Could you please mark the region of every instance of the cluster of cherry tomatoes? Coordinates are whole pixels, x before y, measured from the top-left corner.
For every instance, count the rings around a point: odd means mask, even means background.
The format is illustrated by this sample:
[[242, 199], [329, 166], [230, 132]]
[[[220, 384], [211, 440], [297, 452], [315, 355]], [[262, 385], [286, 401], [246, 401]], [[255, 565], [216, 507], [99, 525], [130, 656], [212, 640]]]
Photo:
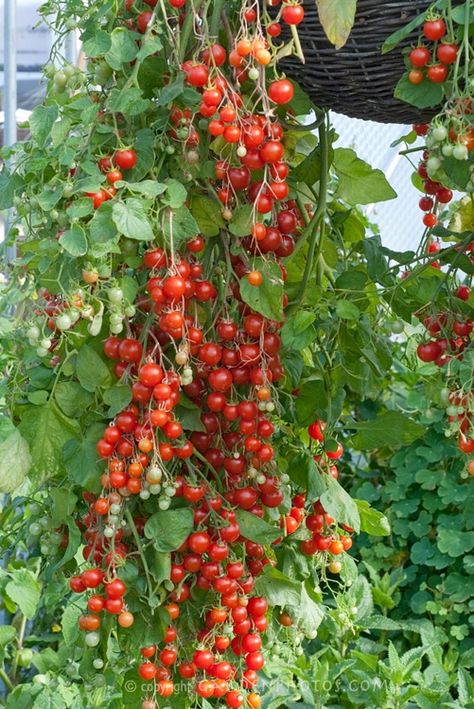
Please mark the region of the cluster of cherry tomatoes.
[[[447, 30], [445, 21], [439, 17], [434, 17], [426, 20], [423, 26], [423, 43], [411, 49], [407, 57], [411, 67], [407, 79], [413, 84], [417, 85], [426, 80], [439, 84], [443, 83], [449, 78], [450, 68], [455, 64], [459, 50], [458, 44], [446, 40]], [[426, 46], [426, 41], [433, 42], [432, 46]]]
[[86, 196], [91, 198], [94, 209], [98, 209], [105, 201], [113, 199], [117, 192], [115, 184], [123, 179], [122, 169], [126, 171], [132, 169], [137, 161], [137, 155], [134, 149], [123, 148], [116, 150], [113, 156], [104, 156], [98, 160], [98, 164], [100, 169], [106, 176], [107, 185], [102, 187], [96, 192], [90, 193], [86, 193]]

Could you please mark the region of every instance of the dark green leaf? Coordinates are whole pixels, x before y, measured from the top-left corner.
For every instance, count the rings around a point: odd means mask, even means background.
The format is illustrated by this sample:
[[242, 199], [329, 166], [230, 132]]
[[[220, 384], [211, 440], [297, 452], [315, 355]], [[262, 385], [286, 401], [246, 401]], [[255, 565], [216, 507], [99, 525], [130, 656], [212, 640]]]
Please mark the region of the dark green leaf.
[[74, 510], [78, 498], [72, 491], [65, 488], [55, 488], [50, 491], [51, 511], [51, 517], [54, 524], [58, 526], [67, 520]]
[[112, 112], [119, 112], [126, 116], [134, 116], [142, 114], [150, 106], [150, 100], [143, 98], [143, 93], [141, 89], [137, 87], [132, 87], [125, 89], [111, 89], [105, 105]]
[[183, 91], [183, 78], [181, 75], [179, 78], [170, 84], [166, 85], [160, 92], [156, 104], [158, 106], [167, 106], [173, 102]]
[[84, 413], [87, 408], [94, 402], [94, 397], [92, 393], [84, 389], [78, 382], [68, 381], [59, 381], [55, 390], [55, 398], [62, 411], [66, 416], [77, 417]]
[[109, 407], [107, 414], [108, 417], [113, 418], [130, 403], [132, 396], [130, 387], [128, 385], [120, 384], [116, 384], [111, 388], [106, 390], [103, 395], [104, 403], [108, 405]]
[[354, 429], [358, 432], [352, 437], [352, 443], [354, 447], [360, 450], [371, 450], [385, 445], [397, 448], [410, 443], [419, 437], [423, 436], [425, 430], [424, 426], [405, 415], [400, 412], [395, 411], [391, 411], [382, 414], [373, 420], [348, 423], [348, 428]]
[[169, 552], [178, 549], [194, 529], [193, 514], [189, 508], [179, 508], [179, 509], [159, 511], [152, 515], [145, 524], [144, 531], [147, 538], [152, 540], [156, 550], [162, 552]]
[[232, 219], [227, 228], [230, 232], [236, 236], [240, 236], [242, 237], [250, 234], [252, 229], [253, 219], [253, 209], [252, 205], [243, 205], [238, 207], [234, 210]]
[[243, 536], [250, 540], [263, 545], [270, 544], [281, 535], [281, 529], [269, 524], [252, 513], [240, 509], [236, 511], [236, 518]]
[[224, 221], [222, 217], [220, 205], [216, 200], [206, 196], [196, 195], [191, 198], [190, 207], [191, 212], [198, 225], [200, 233], [208, 237], [218, 236], [220, 230], [224, 225]]

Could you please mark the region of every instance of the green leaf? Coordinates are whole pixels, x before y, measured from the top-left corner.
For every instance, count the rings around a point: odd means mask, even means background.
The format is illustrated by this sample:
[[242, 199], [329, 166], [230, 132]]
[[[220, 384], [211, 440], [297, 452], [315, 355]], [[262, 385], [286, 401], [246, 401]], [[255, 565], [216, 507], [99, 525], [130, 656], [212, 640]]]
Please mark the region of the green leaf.
[[294, 606], [288, 605], [290, 611], [293, 618], [304, 631], [311, 632], [317, 629], [323, 620], [324, 616], [324, 605], [314, 592], [308, 580], [306, 582], [301, 584], [300, 601], [298, 605]]
[[263, 545], [270, 544], [276, 539], [281, 536], [281, 529], [269, 524], [255, 515], [239, 508], [236, 512], [236, 518], [243, 536], [250, 540]]
[[88, 247], [87, 239], [83, 227], [78, 224], [73, 224], [70, 229], [66, 230], [60, 237], [59, 242], [61, 245], [71, 256], [76, 257], [82, 256], [87, 253]]
[[375, 536], [387, 536], [391, 534], [390, 525], [386, 516], [377, 510], [371, 507], [369, 503], [365, 500], [354, 499], [359, 511], [360, 519], [360, 530], [370, 535]]
[[295, 116], [299, 116], [306, 115], [311, 111], [313, 104], [309, 96], [301, 87], [298, 83], [292, 82], [294, 89], [294, 95], [292, 99], [288, 105], [291, 109]]
[[326, 490], [321, 496], [320, 500], [327, 513], [336, 519], [339, 523], [343, 523], [351, 527], [358, 533], [360, 530], [360, 519], [358, 507], [356, 503], [338, 482], [330, 474], [323, 474], [323, 479]]
[[358, 320], [361, 314], [359, 309], [356, 304], [348, 300], [341, 299], [336, 302], [336, 314], [339, 318], [349, 320]]
[[118, 71], [122, 69], [122, 65], [132, 61], [137, 55], [138, 49], [132, 33], [124, 27], [117, 27], [110, 33], [110, 46], [105, 55], [105, 59], [112, 69]]
[[167, 85], [160, 91], [158, 99], [155, 105], [159, 107], [160, 106], [167, 106], [173, 102], [175, 98], [176, 98], [182, 94], [184, 86], [183, 85], [183, 76], [180, 76], [177, 80]]
[[309, 380], [303, 384], [296, 399], [296, 410], [298, 422], [302, 425], [308, 425], [319, 417], [324, 419], [327, 408], [327, 395], [324, 383], [320, 380]]
[[150, 106], [150, 100], [143, 98], [143, 93], [141, 89], [137, 87], [131, 87], [126, 89], [121, 89], [115, 88], [111, 90], [105, 104], [106, 108], [110, 111], [116, 113], [120, 112], [125, 116], [131, 117], [142, 114]]
[[419, 26], [424, 22], [425, 16], [423, 12], [414, 17], [412, 21], [402, 26], [402, 27], [393, 33], [387, 38], [382, 46], [382, 54], [385, 54], [391, 51], [414, 31]]
[[[53, 209], [55, 205], [59, 202], [63, 195], [63, 185], [57, 185], [54, 187], [47, 187], [38, 195], [37, 199], [41, 209], [45, 211], [49, 211]], [[91, 201], [92, 200], [88, 200], [90, 205]]]
[[66, 645], [71, 645], [76, 642], [80, 634], [80, 628], [79, 630], [78, 620], [82, 612], [81, 608], [72, 604], [68, 604], [65, 609], [62, 616], [61, 624], [63, 637]]
[[334, 168], [339, 179], [336, 196], [351, 205], [369, 204], [392, 199], [398, 196], [386, 179], [382, 171], [378, 169], [374, 169], [367, 163], [359, 158], [352, 149], [339, 148], [334, 151]]
[[75, 508], [76, 503], [78, 499], [76, 495], [70, 490], [63, 488], [53, 488], [49, 493], [51, 501], [51, 520], [58, 526], [66, 520], [71, 515]]
[[411, 83], [406, 73], [399, 81], [395, 89], [394, 94], [395, 98], [406, 102], [420, 109], [428, 108], [438, 106], [443, 101], [444, 91], [442, 85], [426, 80], [417, 85]]
[[55, 402], [51, 399], [46, 405], [30, 407], [23, 413], [19, 427], [22, 435], [28, 442], [32, 459], [31, 473], [40, 480], [52, 477], [57, 474], [65, 472], [64, 460], [62, 450], [65, 443], [71, 439], [78, 439], [80, 435], [80, 428], [77, 421], [64, 415]]
[[81, 385], [86, 391], [95, 392], [98, 387], [105, 387], [110, 385], [111, 381], [111, 375], [106, 365], [100, 356], [89, 345], [85, 344], [80, 349], [77, 355], [75, 367], [77, 376]]
[[183, 206], [175, 211], [168, 208], [164, 210], [162, 220], [163, 232], [166, 242], [170, 247], [172, 243], [175, 248], [179, 248], [181, 244], [199, 234], [199, 227], [188, 208]]
[[316, 0], [320, 22], [330, 42], [338, 49], [345, 45], [353, 27], [354, 23], [357, 4], [357, 0]]
[[29, 117], [29, 124], [32, 137], [36, 142], [40, 148], [44, 147], [50, 136], [52, 128], [58, 116], [59, 111], [58, 106], [55, 104], [50, 106], [40, 105], [35, 107]]
[[153, 131], [149, 128], [143, 128], [137, 132], [134, 146], [137, 153], [137, 163], [131, 172], [131, 176], [135, 182], [141, 180], [149, 171], [153, 167], [155, 159], [154, 147], [155, 135]]
[[21, 486], [32, 466], [32, 458], [28, 443], [22, 436], [18, 429], [13, 428], [12, 432], [3, 440], [0, 443], [0, 492], [5, 493], [13, 493]]
[[464, 532], [457, 529], [455, 530], [442, 528], [438, 528], [438, 535], [437, 544], [439, 549], [442, 553], [447, 554], [451, 557], [455, 558], [464, 555], [474, 548], [474, 531]]
[[253, 220], [253, 209], [252, 205], [248, 204], [246, 205], [241, 205], [234, 210], [231, 222], [227, 226], [228, 229], [233, 235], [242, 237], [250, 234], [252, 230]]
[[157, 182], [153, 180], [144, 180], [140, 182], [134, 182], [120, 181], [116, 186], [125, 186], [129, 191], [142, 194], [147, 197], [154, 198], [164, 192], [167, 188], [165, 183]]
[[354, 429], [358, 432], [351, 439], [352, 445], [359, 450], [370, 450], [384, 446], [388, 446], [396, 448], [411, 443], [419, 437], [422, 437], [425, 432], [425, 427], [402, 413], [395, 411], [391, 411], [382, 414], [373, 420], [357, 422], [351, 422], [347, 424], [348, 428]]
[[162, 49], [162, 43], [160, 37], [154, 34], [151, 34], [145, 37], [144, 37], [140, 44], [140, 48], [136, 57], [138, 61], [140, 61]]
[[59, 381], [56, 387], [54, 396], [61, 409], [66, 416], [75, 417], [79, 416], [84, 413], [87, 408], [94, 402], [94, 397], [92, 393], [84, 389], [78, 382], [70, 381]]
[[187, 191], [184, 185], [177, 180], [168, 177], [165, 182], [166, 186], [165, 193], [161, 201], [172, 209], [177, 209], [183, 206], [187, 199]]
[[184, 394], [180, 393], [180, 398], [178, 406], [175, 409], [176, 417], [181, 423], [184, 430], [197, 431], [205, 432], [207, 430], [201, 420], [202, 410], [189, 399]]
[[132, 396], [131, 390], [128, 385], [120, 384], [116, 384], [116, 385], [105, 391], [103, 397], [104, 403], [108, 405], [109, 407], [107, 414], [108, 417], [113, 418], [130, 403]]
[[6, 585], [5, 590], [9, 598], [15, 603], [26, 618], [31, 619], [34, 617], [41, 597], [41, 586], [32, 572], [23, 568], [10, 572], [11, 579]]
[[88, 197], [84, 197], [76, 200], [65, 210], [70, 220], [74, 220], [81, 219], [91, 214], [93, 210], [92, 200]]
[[103, 436], [104, 427], [104, 423], [94, 423], [81, 435], [76, 438], [78, 439], [69, 440], [64, 444], [63, 451], [65, 465], [68, 477], [72, 482], [79, 485], [84, 488], [96, 490], [98, 481], [102, 470], [101, 462], [97, 453], [96, 446], [97, 442]]
[[293, 482], [294, 482], [307, 492], [307, 499], [309, 503], [319, 499], [326, 489], [323, 477], [316, 465], [312, 455], [306, 452], [302, 452], [290, 461], [287, 472]]
[[221, 208], [217, 201], [205, 196], [196, 195], [191, 198], [190, 205], [190, 210], [199, 227], [199, 232], [203, 235], [209, 237], [217, 236], [220, 230], [224, 225], [224, 221], [221, 212]]
[[143, 203], [139, 199], [133, 198], [129, 198], [123, 202], [117, 202], [113, 205], [112, 212], [112, 218], [119, 232], [129, 238], [144, 241], [151, 241], [154, 237], [153, 231], [147, 216]]
[[9, 643], [16, 635], [16, 630], [13, 626], [9, 625], [0, 625], [0, 647], [3, 647]]
[[153, 545], [157, 551], [164, 552], [174, 551], [180, 547], [194, 529], [193, 512], [188, 508], [178, 508], [180, 509], [159, 511], [151, 516], [146, 523], [144, 529], [145, 536], [153, 541]]
[[299, 607], [301, 599], [301, 583], [291, 579], [276, 568], [269, 564], [264, 567], [264, 572], [256, 579], [255, 586], [256, 593], [266, 596], [269, 604], [273, 606], [277, 605], [282, 607], [289, 606]]
[[107, 32], [103, 31], [99, 29], [95, 29], [94, 35], [84, 42], [82, 48], [86, 56], [93, 58], [103, 55], [111, 48], [112, 42], [111, 35]]
[[5, 165], [0, 171], [0, 210], [8, 209], [12, 207], [16, 190], [20, 188], [22, 181], [19, 175], [15, 173], [11, 174]]
[[117, 237], [117, 230], [112, 217], [112, 205], [109, 201], [104, 203], [95, 211], [93, 216], [88, 225], [89, 233], [91, 242], [96, 243], [105, 243]]
[[266, 261], [262, 258], [255, 258], [253, 261], [253, 268], [262, 273], [263, 279], [261, 286], [252, 286], [245, 275], [240, 281], [240, 291], [242, 299], [247, 304], [255, 311], [272, 320], [281, 321], [283, 318], [283, 309], [282, 304], [284, 288], [281, 270], [277, 264], [271, 261]]

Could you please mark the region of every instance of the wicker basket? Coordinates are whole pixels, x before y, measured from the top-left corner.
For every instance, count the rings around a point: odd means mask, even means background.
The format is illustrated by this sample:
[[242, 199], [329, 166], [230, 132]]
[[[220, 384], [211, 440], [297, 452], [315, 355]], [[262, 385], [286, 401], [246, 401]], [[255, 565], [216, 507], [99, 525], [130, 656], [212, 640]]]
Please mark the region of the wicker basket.
[[354, 26], [346, 45], [337, 51], [327, 40], [318, 18], [315, 0], [304, 0], [305, 18], [298, 30], [307, 63], [303, 66], [298, 58], [293, 57], [282, 60], [282, 67], [289, 76], [293, 76], [310, 95], [316, 105], [332, 109], [349, 116], [386, 123], [401, 123], [408, 124], [429, 120], [437, 111], [433, 109], [421, 111], [393, 97], [394, 87], [405, 70], [401, 49], [416, 40], [419, 30], [388, 54], [381, 55], [381, 47], [386, 38], [409, 22], [417, 14], [426, 10], [431, 3], [426, 0], [358, 0], [358, 7]]

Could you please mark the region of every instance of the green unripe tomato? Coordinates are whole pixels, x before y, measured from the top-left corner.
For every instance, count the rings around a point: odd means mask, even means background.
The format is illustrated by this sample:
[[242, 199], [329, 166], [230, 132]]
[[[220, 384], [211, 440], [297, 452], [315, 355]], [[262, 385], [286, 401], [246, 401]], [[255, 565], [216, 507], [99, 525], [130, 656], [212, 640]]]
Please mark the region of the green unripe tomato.
[[85, 634], [85, 644], [89, 647], [95, 647], [99, 644], [100, 640], [100, 636], [99, 633], [95, 632], [90, 632]]
[[24, 667], [29, 667], [33, 659], [34, 655], [33, 651], [29, 648], [23, 648], [18, 651], [17, 657], [19, 666]]
[[439, 125], [434, 128], [432, 132], [433, 137], [436, 142], [440, 142], [446, 139], [448, 134], [448, 132], [445, 126]]
[[454, 146], [453, 151], [453, 156], [456, 160], [463, 161], [468, 159], [468, 147], [462, 144], [458, 144]]
[[55, 89], [59, 91], [63, 91], [66, 87], [68, 78], [65, 72], [60, 70], [55, 73], [53, 81], [54, 81], [54, 85]]
[[441, 151], [444, 157], [451, 157], [453, 154], [453, 146], [450, 144], [446, 144], [442, 146]]
[[403, 321], [399, 320], [396, 320], [391, 323], [391, 331], [395, 334], [401, 334], [404, 330], [404, 326], [405, 328]]

